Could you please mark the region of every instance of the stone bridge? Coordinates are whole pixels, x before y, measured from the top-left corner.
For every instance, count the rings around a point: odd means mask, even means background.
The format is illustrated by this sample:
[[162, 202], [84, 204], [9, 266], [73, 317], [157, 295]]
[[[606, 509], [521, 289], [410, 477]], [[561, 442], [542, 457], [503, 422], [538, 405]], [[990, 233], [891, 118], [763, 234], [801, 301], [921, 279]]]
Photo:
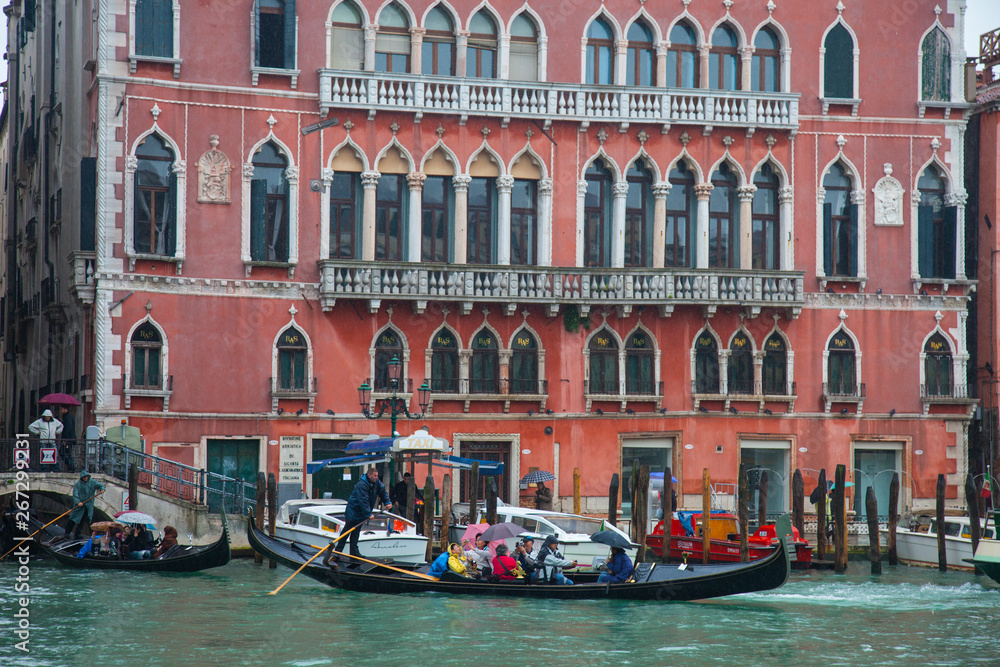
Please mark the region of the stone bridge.
[[[187, 544], [187, 535], [191, 534], [193, 544], [206, 544], [214, 542], [221, 533], [221, 517], [217, 514], [211, 514], [207, 505], [202, 505], [167, 495], [146, 487], [138, 486], [138, 501], [132, 505], [136, 509], [158, 518], [157, 528], [170, 525], [177, 529], [179, 542]], [[42, 511], [54, 517], [69, 509], [72, 503], [73, 486], [79, 478], [79, 473], [33, 472], [29, 474], [32, 509]], [[92, 478], [104, 485], [106, 491], [95, 499], [95, 521], [106, 520], [125, 508], [124, 501], [128, 494], [127, 484], [118, 478], [96, 472]], [[239, 515], [227, 514], [232, 549], [237, 550], [248, 550], [249, 546], [246, 538], [247, 518]], [[15, 491], [13, 475], [8, 473], [0, 477], [0, 507], [6, 507]], [[66, 519], [60, 519], [57, 524], [64, 527]]]

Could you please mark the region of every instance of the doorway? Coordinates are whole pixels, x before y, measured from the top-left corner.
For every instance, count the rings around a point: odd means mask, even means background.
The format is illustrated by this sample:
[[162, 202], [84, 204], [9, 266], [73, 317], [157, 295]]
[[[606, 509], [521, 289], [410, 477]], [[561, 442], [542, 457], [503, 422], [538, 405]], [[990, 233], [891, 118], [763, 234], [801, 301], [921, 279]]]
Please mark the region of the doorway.
[[[879, 518], [887, 517], [889, 511], [889, 499], [892, 473], [901, 471], [899, 466], [901, 450], [886, 446], [878, 448], [856, 445], [854, 456], [854, 479], [855, 483], [854, 506], [856, 516], [867, 516], [866, 503], [867, 487], [874, 487]], [[903, 477], [900, 472], [901, 483]]]
[[[344, 468], [325, 468], [312, 474], [312, 484], [311, 497], [315, 499], [330, 498], [347, 500], [362, 473], [362, 467], [346, 467]], [[358, 438], [329, 439], [313, 436], [311, 461], [318, 461], [346, 456], [345, 451], [349, 444]]]
[[786, 483], [790, 466], [789, 457], [790, 443], [778, 441], [773, 442], [745, 441], [741, 444], [740, 461], [746, 466], [749, 492], [748, 505], [752, 524], [759, 515], [763, 473], [767, 472], [766, 500], [768, 517], [787, 511], [789, 490]]
[[[206, 468], [209, 472], [250, 483], [252, 487], [243, 487], [244, 499], [255, 500], [255, 494], [260, 456], [260, 441], [256, 439], [228, 439], [207, 439], [207, 455]], [[220, 501], [225, 500], [224, 506], [227, 513], [237, 513], [242, 511], [238, 498], [234, 496], [234, 489], [230, 488], [223, 489], [219, 480], [210, 477], [208, 487], [210, 491], [207, 499], [210, 512], [218, 512], [222, 504]]]
[[[507, 441], [488, 441], [462, 440], [461, 445], [461, 457], [487, 461], [494, 461], [503, 463], [503, 474], [494, 478], [497, 484], [498, 498], [505, 503], [510, 504], [511, 493], [510, 489], [511, 461], [511, 443]], [[459, 492], [460, 502], [468, 502], [470, 497], [470, 471], [464, 470], [459, 473]], [[484, 501], [486, 497], [487, 476], [481, 474], [479, 478], [479, 485], [478, 498]]]
[[[622, 440], [621, 451], [621, 509], [620, 516], [624, 519], [631, 519], [632, 513], [632, 500], [634, 491], [631, 487], [634, 464], [637, 459], [639, 465], [648, 465], [651, 473], [663, 473], [666, 467], [675, 468], [673, 461], [673, 450], [674, 438], [661, 438], [627, 439]], [[659, 498], [651, 499], [658, 508]], [[675, 470], [674, 477], [678, 474]]]

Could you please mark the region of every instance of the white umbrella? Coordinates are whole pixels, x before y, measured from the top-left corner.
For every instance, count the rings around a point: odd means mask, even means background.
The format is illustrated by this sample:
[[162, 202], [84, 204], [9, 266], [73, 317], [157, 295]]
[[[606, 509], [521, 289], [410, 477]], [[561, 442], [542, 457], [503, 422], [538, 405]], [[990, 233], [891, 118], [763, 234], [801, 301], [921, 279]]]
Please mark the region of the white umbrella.
[[156, 524], [156, 519], [148, 514], [137, 511], [125, 511], [115, 515], [115, 520], [120, 523], [137, 524]]

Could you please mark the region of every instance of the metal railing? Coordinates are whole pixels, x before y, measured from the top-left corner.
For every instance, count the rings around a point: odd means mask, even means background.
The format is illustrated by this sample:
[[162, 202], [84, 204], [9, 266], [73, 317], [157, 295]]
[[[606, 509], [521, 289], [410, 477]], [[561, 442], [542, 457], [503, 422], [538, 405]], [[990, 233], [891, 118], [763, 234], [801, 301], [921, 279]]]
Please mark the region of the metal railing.
[[855, 384], [847, 383], [823, 383], [823, 395], [827, 397], [858, 399], [864, 399], [866, 395], [865, 383], [859, 383]]
[[727, 396], [731, 398], [738, 397], [744, 397], [756, 400], [761, 398], [772, 397], [781, 398], [797, 395], [797, 387], [795, 382], [787, 382], [783, 385], [754, 381], [751, 388], [747, 390], [727, 386], [727, 393], [723, 394], [720, 387], [713, 391], [698, 391], [698, 380], [692, 380], [691, 387], [692, 394]]
[[428, 383], [434, 396], [444, 396], [449, 394], [462, 395], [505, 396], [542, 396], [547, 395], [547, 381], [539, 379], [499, 378], [439, 378], [428, 378]]
[[920, 384], [920, 391], [921, 399], [934, 401], [935, 400], [975, 400], [974, 391], [975, 393], [974, 385], [968, 384], [958, 384], [950, 385], [936, 384], [932, 385], [924, 384]]
[[584, 385], [584, 395], [606, 395], [618, 397], [662, 397], [664, 393], [664, 382], [645, 381], [631, 382], [627, 380], [623, 383], [618, 380], [585, 380]]
[[[28, 438], [28, 471], [78, 473], [84, 470], [107, 475], [127, 482], [129, 468], [134, 462], [138, 473], [138, 484], [168, 496], [209, 507], [214, 512], [224, 506], [227, 513], [245, 515], [248, 508], [256, 506], [256, 484], [214, 473], [209, 471], [141, 452], [107, 440], [61, 440], [54, 443], [41, 443], [38, 438]], [[16, 439], [1, 439], [0, 444], [0, 470], [12, 470], [15, 464]], [[52, 464], [41, 464], [41, 449], [56, 448], [56, 462]]]

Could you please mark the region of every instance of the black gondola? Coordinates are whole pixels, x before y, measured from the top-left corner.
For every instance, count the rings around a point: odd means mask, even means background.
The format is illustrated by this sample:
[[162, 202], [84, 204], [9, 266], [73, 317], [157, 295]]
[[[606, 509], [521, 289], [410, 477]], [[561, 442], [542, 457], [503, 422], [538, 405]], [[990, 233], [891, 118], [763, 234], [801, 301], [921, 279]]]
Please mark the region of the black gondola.
[[[638, 566], [632, 582], [616, 584], [578, 583], [572, 586], [528, 584], [521, 580], [503, 583], [444, 577], [438, 581], [393, 571], [375, 564], [341, 562], [335, 569], [322, 564], [320, 557], [304, 568], [303, 573], [322, 584], [350, 591], [394, 594], [432, 592], [466, 595], [510, 596], [555, 599], [623, 599], [669, 601], [688, 601], [776, 589], [784, 584], [790, 572], [789, 539], [782, 538], [782, 546], [765, 558], [753, 562], [704, 565], [692, 564], [681, 570], [676, 564], [645, 563]], [[248, 524], [248, 540], [253, 549], [262, 555], [292, 569], [297, 569], [317, 553], [319, 547], [269, 536], [256, 528], [251, 514]], [[411, 571], [426, 575], [429, 565], [420, 565]], [[788, 524], [787, 533], [791, 533], [790, 520], [785, 516], [780, 520]]]
[[41, 545], [46, 555], [55, 558], [61, 565], [82, 569], [104, 569], [149, 572], [193, 572], [226, 565], [230, 559], [230, 539], [226, 517], [223, 512], [222, 517], [222, 534], [214, 544], [199, 546], [175, 546], [160, 558], [139, 560], [123, 559], [88, 554], [81, 559], [76, 555], [86, 540], [74, 540]]

